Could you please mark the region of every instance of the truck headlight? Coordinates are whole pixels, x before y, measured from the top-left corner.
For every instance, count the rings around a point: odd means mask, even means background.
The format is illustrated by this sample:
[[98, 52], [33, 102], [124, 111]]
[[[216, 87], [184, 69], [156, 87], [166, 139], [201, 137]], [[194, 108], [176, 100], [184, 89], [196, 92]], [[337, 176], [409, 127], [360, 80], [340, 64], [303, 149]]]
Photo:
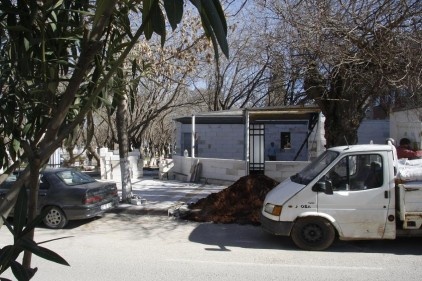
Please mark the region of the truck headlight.
[[272, 204], [268, 203], [264, 206], [264, 210], [265, 212], [275, 216], [280, 216], [282, 210], [282, 206]]

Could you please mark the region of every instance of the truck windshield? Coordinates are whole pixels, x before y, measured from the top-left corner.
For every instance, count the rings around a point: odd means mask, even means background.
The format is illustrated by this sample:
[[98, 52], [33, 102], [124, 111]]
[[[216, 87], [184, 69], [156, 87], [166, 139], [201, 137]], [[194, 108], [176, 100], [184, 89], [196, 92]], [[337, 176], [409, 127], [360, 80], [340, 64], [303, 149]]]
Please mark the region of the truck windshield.
[[300, 172], [292, 176], [291, 179], [293, 182], [301, 184], [307, 184], [311, 181], [319, 174], [329, 165], [331, 164], [338, 155], [340, 153], [333, 151], [327, 150], [316, 159], [307, 166]]

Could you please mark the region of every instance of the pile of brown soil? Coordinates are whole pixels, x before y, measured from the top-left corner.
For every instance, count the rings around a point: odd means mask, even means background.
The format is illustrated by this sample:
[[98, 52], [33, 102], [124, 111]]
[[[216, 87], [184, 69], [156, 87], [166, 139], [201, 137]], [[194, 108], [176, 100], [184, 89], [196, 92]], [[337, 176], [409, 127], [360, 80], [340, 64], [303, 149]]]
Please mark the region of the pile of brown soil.
[[264, 175], [250, 175], [241, 178], [232, 185], [217, 193], [211, 193], [208, 197], [201, 199], [197, 202], [189, 205], [190, 212], [186, 213], [185, 219], [201, 222], [230, 223], [250, 224], [259, 225], [259, 218], [263, 202], [267, 193], [276, 186], [278, 182]]

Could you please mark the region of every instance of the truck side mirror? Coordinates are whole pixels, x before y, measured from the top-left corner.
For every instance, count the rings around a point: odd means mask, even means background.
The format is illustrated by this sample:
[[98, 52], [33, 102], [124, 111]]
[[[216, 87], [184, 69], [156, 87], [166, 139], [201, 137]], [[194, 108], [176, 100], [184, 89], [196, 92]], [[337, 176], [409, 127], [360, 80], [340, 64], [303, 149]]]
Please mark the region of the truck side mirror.
[[333, 192], [332, 183], [328, 180], [320, 180], [312, 187], [312, 191], [319, 192], [324, 192], [324, 193], [329, 195], [333, 194]]

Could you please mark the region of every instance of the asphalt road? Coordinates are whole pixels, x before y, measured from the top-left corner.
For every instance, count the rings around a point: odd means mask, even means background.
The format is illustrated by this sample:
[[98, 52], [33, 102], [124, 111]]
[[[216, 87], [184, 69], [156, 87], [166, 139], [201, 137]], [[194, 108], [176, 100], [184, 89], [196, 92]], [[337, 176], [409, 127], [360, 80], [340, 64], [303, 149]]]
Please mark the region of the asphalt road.
[[[70, 267], [62, 266], [34, 257], [32, 265], [39, 268], [33, 280], [73, 280], [119, 280], [123, 281], [128, 280], [235, 280], [367, 280], [422, 280], [422, 239], [417, 238], [388, 241], [360, 241], [350, 242], [338, 241], [329, 250], [322, 252], [310, 252], [298, 250], [288, 238], [275, 237], [263, 232], [260, 227], [248, 225], [200, 223], [188, 222], [165, 216], [147, 215], [107, 214], [102, 218], [85, 221], [71, 222], [67, 228], [62, 230], [52, 230], [40, 227], [36, 230], [36, 242], [49, 241], [41, 245], [58, 253], [70, 263]], [[0, 248], [12, 241], [6, 228], [2, 227], [0, 231]], [[3, 277], [14, 278], [9, 270]]]

